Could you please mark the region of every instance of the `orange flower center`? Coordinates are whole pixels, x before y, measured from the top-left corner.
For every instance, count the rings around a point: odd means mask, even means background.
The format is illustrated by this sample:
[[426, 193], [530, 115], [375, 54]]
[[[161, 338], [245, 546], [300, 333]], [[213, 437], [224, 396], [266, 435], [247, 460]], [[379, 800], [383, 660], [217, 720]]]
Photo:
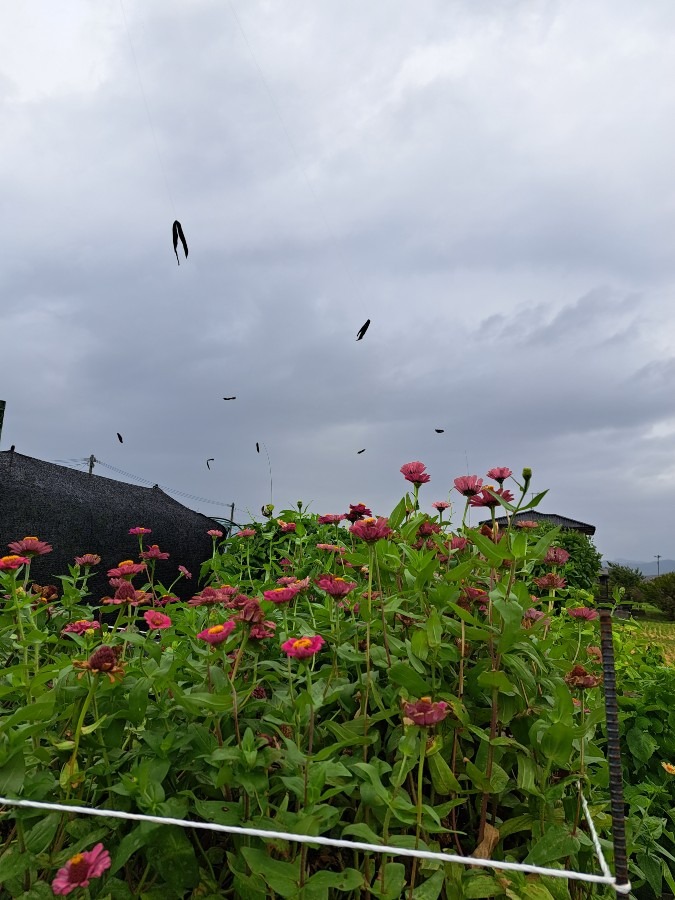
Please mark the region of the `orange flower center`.
[[72, 881], [79, 882], [86, 880], [89, 871], [89, 867], [82, 853], [77, 853], [69, 860], [70, 866], [70, 877]]
[[371, 524], [376, 522], [376, 519], [373, 517], [366, 517], [361, 520], [363, 524], [364, 523]]
[[8, 562], [13, 561], [20, 558], [18, 555], [14, 554], [11, 555], [5, 556], [1, 558], [2, 563], [3, 562]]
[[39, 539], [35, 536], [27, 536], [23, 538], [23, 541], [36, 541], [36, 543]]
[[118, 568], [119, 568], [130, 565], [134, 565], [134, 561], [132, 560], [125, 560], [118, 563]]
[[312, 643], [311, 639], [307, 638], [302, 638], [294, 641], [292, 646], [294, 650], [303, 649], [311, 647]]
[[224, 627], [221, 623], [208, 629], [208, 633], [213, 635], [221, 633], [224, 629]]
[[432, 703], [431, 698], [432, 697], [427, 697], [429, 696], [420, 698], [420, 702]]

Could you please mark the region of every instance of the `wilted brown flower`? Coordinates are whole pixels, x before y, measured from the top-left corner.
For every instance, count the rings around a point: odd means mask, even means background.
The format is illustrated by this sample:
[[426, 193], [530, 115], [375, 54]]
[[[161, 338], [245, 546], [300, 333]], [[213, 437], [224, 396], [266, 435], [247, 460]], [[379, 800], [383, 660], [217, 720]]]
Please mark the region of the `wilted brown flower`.
[[[121, 646], [102, 645], [92, 653], [88, 660], [73, 660], [73, 667], [89, 671], [93, 674], [106, 674], [112, 683], [119, 675], [120, 678], [124, 676], [124, 669], [122, 665], [117, 662], [122, 651]], [[82, 677], [83, 671], [79, 677]]]
[[601, 683], [603, 677], [590, 674], [583, 666], [577, 664], [572, 669], [564, 678], [564, 680], [570, 689], [584, 689], [596, 687]]

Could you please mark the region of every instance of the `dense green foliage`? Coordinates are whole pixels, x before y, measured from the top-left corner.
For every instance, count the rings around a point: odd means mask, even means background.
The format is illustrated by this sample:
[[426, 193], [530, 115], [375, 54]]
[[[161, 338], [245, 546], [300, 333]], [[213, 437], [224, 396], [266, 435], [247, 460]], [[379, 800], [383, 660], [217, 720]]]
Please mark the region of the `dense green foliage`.
[[[592, 591], [596, 589], [598, 574], [601, 568], [602, 556], [597, 550], [591, 538], [580, 532], [569, 530], [559, 530], [551, 524], [541, 522], [533, 533], [542, 536], [550, 533], [554, 528], [557, 532], [555, 544], [564, 549], [570, 554], [570, 558], [566, 565], [559, 570], [564, 576], [569, 587], [583, 590]], [[543, 574], [546, 570], [542, 568], [536, 570], [535, 574]]]
[[[371, 542], [296, 508], [215, 546], [202, 571], [209, 586], [187, 603], [177, 601], [155, 580], [153, 560], [138, 574], [123, 563], [112, 587], [114, 622], [76, 627], [93, 614], [86, 588], [89, 567], [76, 565], [61, 579], [62, 593], [32, 589], [29, 564], [0, 571], [0, 701], [0, 794], [220, 823], [436, 850], [587, 872], [599, 869], [578, 802], [580, 783], [603, 839], [609, 837], [608, 767], [605, 759], [598, 624], [590, 607], [585, 618], [572, 618], [568, 608], [593, 604], [581, 587], [541, 588], [534, 579], [557, 568], [543, 563], [550, 546], [567, 540], [556, 530], [532, 533], [514, 527], [490, 534], [414, 512], [417, 487], [382, 524], [361, 520], [353, 530], [381, 527], [383, 536]], [[557, 900], [612, 896], [611, 891], [561, 879], [388, 857], [363, 852], [122, 821], [9, 809], [0, 821], [0, 880], [8, 896], [32, 900], [50, 896], [53, 876], [99, 842], [110, 852], [111, 866], [87, 888], [93, 898], [292, 898], [367, 897], [459, 900], [484, 897]], [[617, 641], [617, 664], [627, 736], [632, 877], [640, 900], [657, 898], [661, 877], [671, 889], [673, 779], [659, 763], [675, 755], [675, 725], [666, 706], [675, 684], [662, 678], [658, 652], [638, 653], [628, 624]], [[584, 544], [581, 565], [566, 564], [564, 574], [589, 572], [591, 555]], [[290, 597], [281, 594], [278, 578], [290, 579]], [[508, 513], [520, 507], [501, 501]]]
[[656, 606], [671, 620], [675, 620], [675, 572], [671, 572], [644, 582], [641, 588], [646, 601]]

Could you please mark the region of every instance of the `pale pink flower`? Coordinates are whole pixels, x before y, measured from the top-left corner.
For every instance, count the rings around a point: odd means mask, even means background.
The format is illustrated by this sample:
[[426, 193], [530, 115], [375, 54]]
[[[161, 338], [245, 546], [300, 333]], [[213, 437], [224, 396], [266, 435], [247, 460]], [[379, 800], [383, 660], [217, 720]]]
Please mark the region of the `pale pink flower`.
[[514, 496], [509, 490], [502, 488], [495, 490], [492, 487], [488, 486], [481, 490], [478, 494], [470, 497], [469, 504], [473, 507], [482, 507], [495, 508], [499, 503], [497, 496], [507, 502], [513, 501]]
[[295, 522], [286, 522], [282, 520], [278, 519], [277, 522], [283, 534], [292, 533], [296, 531], [297, 526]]
[[504, 481], [513, 474], [509, 467], [497, 467], [490, 469], [487, 473], [487, 477], [498, 482], [501, 487]]
[[290, 586], [282, 586], [277, 588], [269, 590], [263, 592], [263, 596], [265, 600], [270, 601], [276, 604], [280, 604], [290, 602], [295, 597], [298, 592], [297, 588]]
[[419, 461], [414, 461], [405, 464], [400, 468], [400, 472], [404, 475], [404, 478], [417, 486], [430, 481], [430, 477], [426, 472], [426, 465]]
[[223, 536], [223, 532], [217, 529], [211, 529], [207, 531], [208, 535], [215, 539], [222, 538]]
[[249, 537], [255, 537], [256, 533], [255, 529], [250, 528], [246, 528], [239, 531], [236, 536], [248, 538]]
[[91, 879], [100, 877], [111, 865], [111, 859], [109, 854], [102, 843], [98, 843], [91, 850], [75, 854], [64, 867], [59, 869], [56, 876], [52, 882], [52, 890], [55, 895], [67, 895], [77, 887], [88, 888]]
[[560, 547], [550, 547], [545, 556], [543, 561], [545, 564], [558, 565], [565, 565], [570, 558], [570, 554], [564, 549]]
[[145, 563], [135, 563], [131, 560], [126, 560], [119, 563], [117, 567], [108, 570], [108, 577], [117, 577], [126, 578], [144, 571], [146, 567]]
[[568, 614], [574, 618], [581, 619], [588, 621], [592, 621], [598, 618], [599, 614], [596, 610], [586, 607], [579, 607], [575, 608], [570, 608], [567, 610]]
[[326, 514], [324, 515], [320, 515], [317, 520], [317, 524], [338, 524], [347, 517], [343, 514]]
[[150, 630], [161, 630], [171, 627], [172, 622], [169, 616], [155, 610], [149, 610], [144, 614], [144, 618], [149, 627]]
[[468, 497], [474, 496], [480, 492], [483, 483], [481, 478], [477, 476], [470, 476], [461, 476], [454, 479], [454, 486], [463, 496]]
[[451, 504], [446, 501], [436, 501], [432, 503], [432, 506], [440, 512], [450, 508]]
[[22, 566], [30, 563], [31, 561], [28, 557], [20, 556], [15, 554], [6, 556], [0, 558], [0, 571], [16, 570]]
[[192, 574], [188, 571], [186, 567], [182, 565], [178, 565], [178, 570], [185, 578], [190, 579], [192, 578]]
[[319, 549], [330, 552], [344, 554], [347, 548], [336, 545], [323, 543], [319, 543], [315, 546]]
[[544, 576], [533, 579], [536, 585], [541, 589], [562, 589], [566, 587], [566, 581], [563, 577], [553, 573], [549, 573]]
[[335, 576], [331, 574], [325, 574], [314, 580], [316, 585], [322, 590], [335, 597], [344, 597], [356, 587], [356, 583], [348, 582], [343, 578]]

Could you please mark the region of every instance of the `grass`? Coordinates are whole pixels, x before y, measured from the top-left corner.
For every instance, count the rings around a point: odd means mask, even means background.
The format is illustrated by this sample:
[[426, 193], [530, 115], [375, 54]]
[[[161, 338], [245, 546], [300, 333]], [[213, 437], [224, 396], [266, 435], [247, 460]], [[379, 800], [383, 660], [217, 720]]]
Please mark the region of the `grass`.
[[652, 621], [641, 619], [635, 620], [638, 628], [635, 634], [636, 641], [645, 644], [655, 644], [663, 650], [665, 658], [669, 665], [675, 665], [675, 622], [667, 621]]

